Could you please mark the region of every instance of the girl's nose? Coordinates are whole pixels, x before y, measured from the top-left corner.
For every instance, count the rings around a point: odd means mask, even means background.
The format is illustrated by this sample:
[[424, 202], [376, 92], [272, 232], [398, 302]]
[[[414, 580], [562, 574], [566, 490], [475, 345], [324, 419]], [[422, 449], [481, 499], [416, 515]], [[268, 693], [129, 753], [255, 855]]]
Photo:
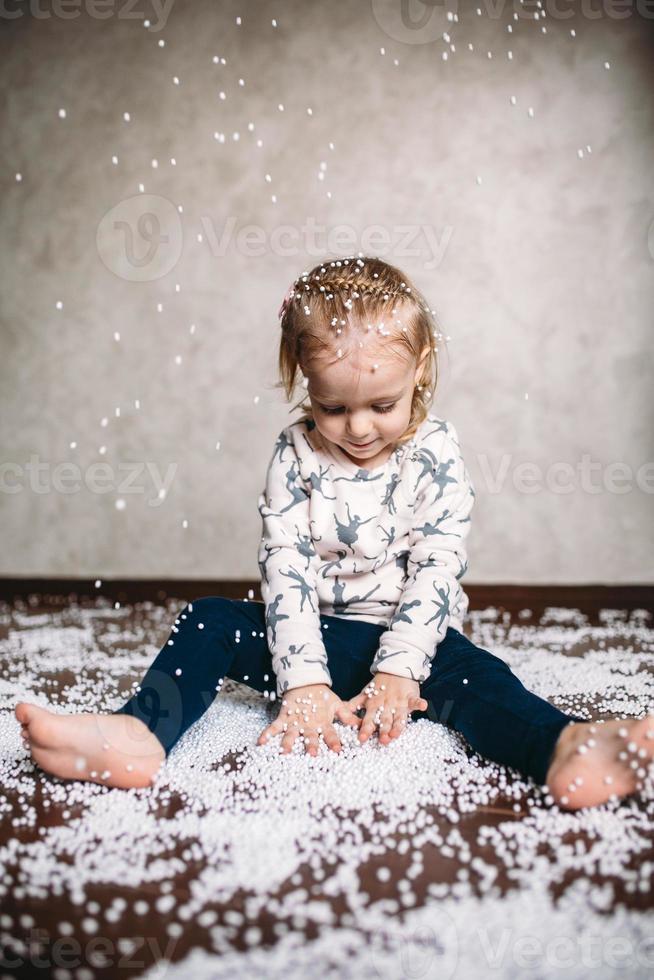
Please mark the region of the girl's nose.
[[349, 420], [347, 427], [348, 437], [359, 442], [364, 442], [369, 438], [374, 427], [369, 417], [362, 415], [357, 416], [352, 416]]
[[355, 424], [357, 425], [350, 424], [348, 427], [348, 432], [353, 438], [357, 439], [362, 438], [370, 431], [370, 427], [366, 424]]

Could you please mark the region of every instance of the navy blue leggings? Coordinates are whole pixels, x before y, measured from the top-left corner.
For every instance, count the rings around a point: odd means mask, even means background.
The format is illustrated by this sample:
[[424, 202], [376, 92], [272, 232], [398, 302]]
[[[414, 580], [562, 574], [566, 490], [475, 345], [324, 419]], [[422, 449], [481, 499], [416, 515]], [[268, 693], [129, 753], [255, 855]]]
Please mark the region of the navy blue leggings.
[[[180, 613], [168, 639], [140, 682], [140, 689], [114, 713], [124, 713], [141, 719], [160, 741], [167, 755], [184, 733], [212, 704], [224, 676], [262, 692], [276, 693], [276, 683], [266, 638], [264, 602], [212, 597], [194, 599]], [[543, 786], [559, 733], [570, 722], [588, 720], [565, 713], [526, 689], [504, 661], [476, 645], [451, 626], [438, 647], [429, 678], [420, 684], [421, 695], [428, 701], [428, 711], [412, 711], [411, 718], [428, 718], [460, 732], [473, 750], [486, 758], [511, 767]], [[320, 615], [333, 691], [344, 701], [358, 694], [372, 678], [369, 669], [385, 627], [342, 617]]]

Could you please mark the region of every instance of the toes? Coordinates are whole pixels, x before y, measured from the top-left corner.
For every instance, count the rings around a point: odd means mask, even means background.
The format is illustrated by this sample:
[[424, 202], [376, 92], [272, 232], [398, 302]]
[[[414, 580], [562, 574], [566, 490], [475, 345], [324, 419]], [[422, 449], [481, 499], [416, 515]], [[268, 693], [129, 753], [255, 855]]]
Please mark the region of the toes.
[[27, 729], [30, 739], [35, 743], [45, 746], [51, 743], [53, 739], [50, 722], [49, 713], [45, 713], [45, 717], [37, 716], [30, 720]]
[[34, 706], [24, 702], [21, 702], [16, 705], [14, 712], [16, 719], [22, 724], [28, 724], [33, 714], [32, 709]]
[[634, 739], [642, 740], [642, 747], [646, 750], [647, 754], [650, 758], [654, 755], [654, 715], [649, 715], [644, 718], [638, 720], [634, 725], [631, 733]]
[[23, 728], [23, 731], [28, 730], [30, 737], [39, 741], [47, 741], [48, 737], [48, 729], [53, 713], [37, 705], [23, 702], [20, 702], [15, 709], [15, 716]]

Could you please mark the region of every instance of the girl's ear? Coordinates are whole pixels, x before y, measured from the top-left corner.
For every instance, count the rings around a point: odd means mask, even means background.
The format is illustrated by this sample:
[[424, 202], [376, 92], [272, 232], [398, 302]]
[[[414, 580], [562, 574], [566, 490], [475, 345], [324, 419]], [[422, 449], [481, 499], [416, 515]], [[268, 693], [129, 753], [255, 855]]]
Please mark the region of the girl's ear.
[[422, 367], [429, 353], [430, 349], [429, 347], [425, 347], [421, 353], [415, 372], [415, 382], [418, 383], [419, 378], [422, 371]]

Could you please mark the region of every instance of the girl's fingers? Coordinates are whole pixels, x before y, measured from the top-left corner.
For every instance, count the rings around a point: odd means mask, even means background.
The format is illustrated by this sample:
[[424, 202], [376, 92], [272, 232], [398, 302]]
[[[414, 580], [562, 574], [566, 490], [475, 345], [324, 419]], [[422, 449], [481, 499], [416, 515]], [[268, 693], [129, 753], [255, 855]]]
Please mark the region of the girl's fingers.
[[359, 730], [359, 740], [362, 742], [372, 735], [376, 727], [374, 719], [375, 710], [377, 709], [369, 708], [363, 720]]
[[261, 745], [267, 743], [268, 739], [272, 734], [271, 729], [272, 726], [269, 726], [261, 732], [257, 740], [257, 744]]
[[338, 706], [335, 713], [337, 718], [344, 723], [359, 728], [362, 720], [354, 712], [350, 707], [348, 702], [344, 702], [342, 705]]
[[324, 739], [329, 749], [336, 752], [340, 752], [342, 747], [337, 734], [333, 726], [329, 724], [324, 733]]
[[406, 725], [407, 710], [399, 708], [396, 712], [393, 724], [389, 733], [390, 738], [394, 739], [401, 735], [404, 730]]
[[299, 733], [298, 728], [292, 727], [286, 731], [281, 741], [281, 748], [284, 754], [291, 751], [296, 738]]
[[393, 723], [393, 716], [390, 707], [384, 707], [381, 713], [379, 724], [379, 736], [381, 743], [386, 744], [389, 740], [389, 733]]
[[258, 744], [265, 744], [270, 738], [283, 730], [283, 718], [278, 717], [262, 731], [257, 741]]
[[305, 750], [309, 754], [316, 757], [318, 753], [318, 736], [316, 730], [306, 731], [303, 737]]

